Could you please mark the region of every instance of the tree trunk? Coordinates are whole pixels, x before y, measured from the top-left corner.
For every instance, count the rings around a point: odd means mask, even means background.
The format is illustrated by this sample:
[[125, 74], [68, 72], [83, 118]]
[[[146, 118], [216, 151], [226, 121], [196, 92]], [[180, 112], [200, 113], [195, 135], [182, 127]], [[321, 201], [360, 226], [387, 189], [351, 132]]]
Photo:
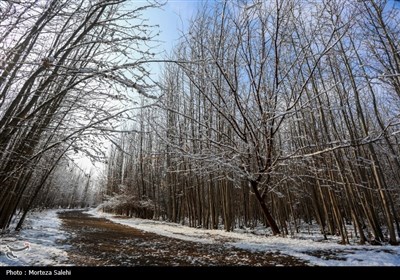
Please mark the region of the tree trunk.
[[250, 184], [255, 195], [261, 207], [267, 221], [273, 233], [273, 235], [277, 235], [281, 233], [278, 227], [276, 222], [270, 213], [267, 206], [258, 189], [258, 182], [254, 181], [250, 181]]

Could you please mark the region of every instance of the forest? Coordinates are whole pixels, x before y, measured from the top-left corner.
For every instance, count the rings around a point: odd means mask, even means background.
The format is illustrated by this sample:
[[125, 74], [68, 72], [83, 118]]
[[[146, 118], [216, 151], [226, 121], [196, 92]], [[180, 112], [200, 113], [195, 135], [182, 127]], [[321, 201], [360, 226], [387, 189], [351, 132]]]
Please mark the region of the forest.
[[[324, 239], [336, 234], [344, 245], [356, 236], [359, 244], [399, 244], [400, 233], [400, 4], [393, 0], [360, 1], [344, 0], [245, 0], [201, 2], [170, 54], [160, 54], [155, 51], [159, 27], [150, 25], [142, 13], [148, 9], [162, 9], [163, 3], [152, 1], [136, 6], [126, 0], [56, 0], [40, 1], [1, 1], [0, 7], [0, 228], [6, 230], [16, 216], [19, 220], [17, 228], [21, 227], [28, 211], [39, 208], [79, 208], [99, 205], [103, 211], [126, 216], [172, 222], [197, 228], [233, 230], [263, 225], [272, 235], [295, 236], [303, 225], [317, 225]], [[102, 163], [104, 167], [95, 184], [92, 173], [84, 171], [75, 161], [80, 155]], [[162, 71], [156, 80], [152, 74], [152, 65], [161, 65]]]

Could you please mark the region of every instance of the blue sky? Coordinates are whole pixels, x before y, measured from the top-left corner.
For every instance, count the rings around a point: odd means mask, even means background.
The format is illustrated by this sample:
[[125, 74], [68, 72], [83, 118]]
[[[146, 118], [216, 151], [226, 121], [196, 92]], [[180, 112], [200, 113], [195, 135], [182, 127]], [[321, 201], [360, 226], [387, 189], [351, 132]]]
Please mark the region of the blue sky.
[[169, 53], [174, 45], [180, 37], [180, 31], [185, 30], [188, 25], [188, 22], [195, 13], [197, 7], [203, 0], [168, 0], [166, 4], [160, 9], [156, 9], [148, 10], [144, 13], [144, 17], [149, 19], [150, 24], [158, 24], [160, 27], [160, 35], [158, 39], [163, 42], [159, 48], [162, 51], [166, 50], [166, 53]]
[[[158, 48], [153, 52], [158, 53], [155, 59], [163, 59], [172, 52], [173, 46], [177, 44], [181, 35], [188, 28], [190, 19], [196, 14], [197, 6], [207, 0], [167, 0], [165, 5], [159, 9], [149, 9], [143, 12], [143, 18], [149, 19], [149, 24], [154, 25], [159, 25], [160, 34], [157, 39], [159, 41]], [[151, 65], [152, 79], [157, 79], [161, 73], [163, 67], [162, 63]]]

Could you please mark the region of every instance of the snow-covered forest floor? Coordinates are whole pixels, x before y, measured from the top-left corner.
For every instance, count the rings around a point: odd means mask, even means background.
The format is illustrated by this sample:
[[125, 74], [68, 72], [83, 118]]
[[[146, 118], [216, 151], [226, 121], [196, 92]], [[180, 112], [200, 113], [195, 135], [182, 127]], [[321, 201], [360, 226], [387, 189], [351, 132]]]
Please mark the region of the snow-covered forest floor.
[[279, 253], [292, 256], [308, 262], [312, 265], [325, 266], [400, 266], [400, 246], [344, 245], [337, 244], [340, 240], [334, 237], [328, 237], [328, 241], [324, 241], [321, 234], [312, 234], [301, 233], [293, 237], [285, 237], [265, 236], [265, 230], [261, 228], [249, 230], [243, 229], [235, 229], [234, 232], [227, 232], [223, 230], [209, 230], [193, 228], [172, 223], [134, 218], [117, 217], [113, 215], [101, 212], [92, 209], [89, 213], [98, 217], [104, 217], [114, 222], [133, 227], [145, 231], [155, 233], [160, 235], [187, 241], [209, 244], [220, 243], [225, 245], [252, 251]]
[[[247, 265], [251, 264], [248, 257], [253, 254], [267, 258], [273, 258], [282, 259], [283, 263], [276, 262], [276, 265], [288, 265], [289, 258], [293, 257], [294, 262], [297, 266], [303, 262], [308, 265], [327, 266], [400, 266], [400, 247], [391, 246], [351, 245], [339, 245], [337, 239], [333, 238], [323, 242], [321, 236], [302, 233], [294, 237], [283, 237], [265, 236], [265, 229], [238, 229], [231, 232], [226, 232], [222, 230], [209, 230], [193, 228], [172, 223], [132, 218], [117, 217], [90, 209], [87, 224], [81, 225], [82, 233], [85, 229], [87, 234], [105, 233], [115, 223], [125, 225], [133, 229], [131, 239], [146, 237], [145, 241], [137, 242], [131, 240], [132, 246], [139, 246], [144, 250], [157, 252], [157, 256], [165, 250], [166, 242], [180, 246], [186, 245], [193, 241], [193, 247], [205, 254], [215, 251], [216, 258], [222, 258], [225, 252], [235, 251], [233, 263]], [[0, 266], [35, 266], [76, 265], [76, 259], [70, 257], [78, 251], [82, 251], [85, 244], [76, 244], [79, 239], [79, 225], [75, 225], [74, 231], [67, 225], [68, 215], [63, 215], [63, 221], [57, 214], [57, 209], [32, 213], [28, 218], [23, 230], [19, 233], [11, 232], [0, 236], [1, 245]], [[207, 256], [190, 256], [188, 251], [182, 247], [182, 254], [178, 252], [180, 248], [176, 248], [177, 265], [184, 263], [195, 265], [219, 265], [214, 262], [207, 263]], [[31, 249], [13, 252], [17, 259], [10, 259], [4, 254], [9, 250], [7, 245], [16, 248], [22, 248], [28, 241]], [[127, 229], [123, 238], [128, 244], [130, 231]], [[105, 225], [104, 218], [112, 222]], [[112, 248], [125, 254], [128, 252]], [[129, 265], [126, 263], [120, 263], [119, 265]], [[114, 262], [108, 265], [118, 265]], [[91, 221], [97, 223], [92, 226]], [[109, 234], [109, 239], [114, 235]], [[201, 251], [203, 247], [207, 249]], [[142, 262], [137, 262], [142, 266]]]
[[[32, 212], [26, 219], [23, 228], [20, 232], [11, 231], [0, 236], [0, 266], [44, 266], [67, 265], [71, 265], [68, 261], [68, 257], [67, 250], [69, 246], [61, 243], [66, 239], [68, 235], [61, 226], [62, 223], [57, 214], [58, 210], [47, 210], [39, 212]], [[5, 253], [10, 252], [9, 247], [18, 248], [23, 248], [25, 244], [29, 244], [29, 249], [21, 251], [16, 251], [12, 252], [16, 258], [7, 257]], [[12, 229], [15, 227], [9, 227]]]

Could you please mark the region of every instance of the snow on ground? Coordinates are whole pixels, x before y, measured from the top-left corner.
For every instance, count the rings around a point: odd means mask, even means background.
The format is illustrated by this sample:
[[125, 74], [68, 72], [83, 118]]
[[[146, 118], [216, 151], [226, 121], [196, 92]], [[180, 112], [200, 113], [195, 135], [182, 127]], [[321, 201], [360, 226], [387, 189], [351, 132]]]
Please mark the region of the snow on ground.
[[[342, 245], [337, 244], [338, 239], [333, 238], [324, 242], [322, 238], [311, 235], [302, 234], [295, 237], [285, 237], [265, 236], [265, 230], [236, 230], [232, 232], [226, 232], [222, 230], [211, 230], [192, 228], [178, 224], [137, 218], [128, 219], [124, 217], [118, 218], [113, 215], [91, 210], [89, 214], [99, 217], [103, 217], [117, 223], [133, 227], [141, 230], [187, 241], [211, 244], [219, 244], [254, 251], [278, 252], [296, 257], [310, 262], [310, 264], [322, 266], [400, 266], [400, 246]], [[69, 235], [60, 228], [61, 222], [57, 215], [57, 210], [48, 210], [40, 212], [34, 212], [28, 216], [23, 230], [0, 235], [0, 266], [39, 266], [68, 265], [67, 246], [61, 245], [59, 241], [66, 239]], [[10, 251], [10, 249], [25, 249], [21, 251]]]
[[[0, 266], [45, 266], [68, 265], [68, 260], [65, 245], [61, 246], [58, 242], [67, 238], [67, 233], [60, 229], [61, 222], [57, 215], [57, 210], [47, 210], [40, 212], [33, 212], [27, 217], [22, 230], [19, 232], [12, 231], [6, 234], [0, 235]], [[10, 248], [24, 250], [18, 251], [10, 250]]]
[[254, 251], [279, 252], [283, 254], [290, 255], [308, 261], [313, 265], [324, 266], [400, 266], [400, 246], [382, 246], [360, 245], [340, 245], [335, 238], [325, 241], [310, 235], [308, 237], [303, 234], [297, 237], [280, 237], [260, 235], [242, 230], [236, 230], [233, 232], [227, 232], [223, 230], [212, 230], [192, 228], [178, 224], [158, 221], [133, 218], [128, 219], [124, 217], [119, 218], [114, 215], [101, 212], [95, 209], [88, 211], [91, 215], [108, 219], [114, 222], [136, 228], [141, 230], [158, 234], [164, 236], [188, 241], [204, 243], [219, 243], [224, 245]]

